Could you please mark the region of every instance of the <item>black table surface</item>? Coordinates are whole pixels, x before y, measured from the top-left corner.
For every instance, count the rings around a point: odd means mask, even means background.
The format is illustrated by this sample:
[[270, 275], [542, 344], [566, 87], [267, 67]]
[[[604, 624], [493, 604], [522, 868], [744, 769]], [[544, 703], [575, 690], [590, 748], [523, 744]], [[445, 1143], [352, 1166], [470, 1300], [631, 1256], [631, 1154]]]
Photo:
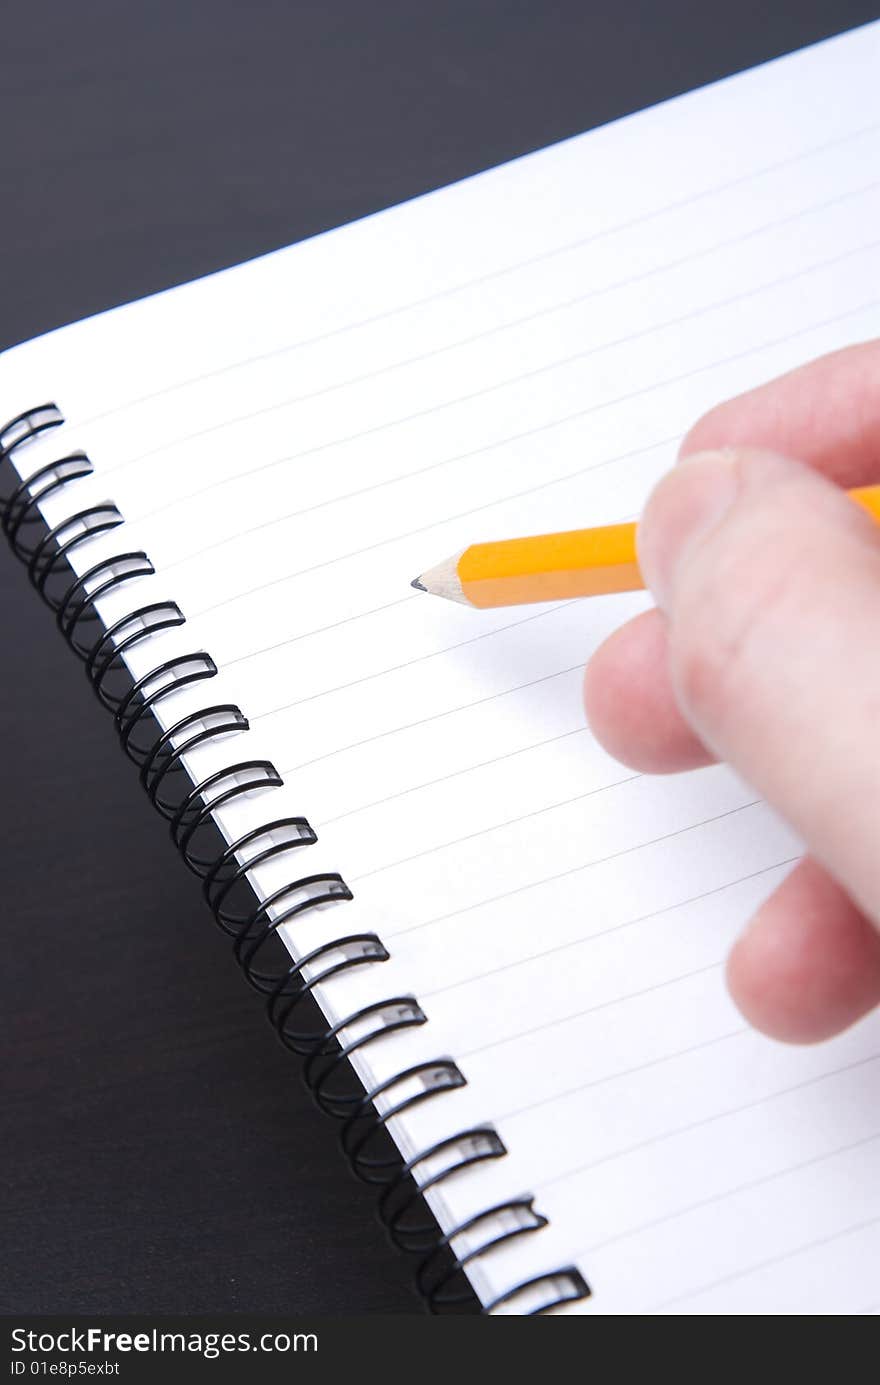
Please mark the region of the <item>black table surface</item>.
[[[419, 1312], [409, 1267], [379, 1229], [370, 1193], [355, 1183], [287, 1053], [277, 1044], [140, 788], [82, 674], [6, 549], [0, 553], [2, 919], [6, 937], [0, 981], [4, 1036], [3, 1254], [0, 1258], [0, 1312], [214, 1312], [325, 1313]], [[789, 0], [789, 5], [560, 0], [134, 0], [6, 0], [0, 44], [0, 347], [328, 228], [877, 16], [877, 5], [850, 0]], [[0, 417], [36, 401], [4, 400], [0, 365]]]

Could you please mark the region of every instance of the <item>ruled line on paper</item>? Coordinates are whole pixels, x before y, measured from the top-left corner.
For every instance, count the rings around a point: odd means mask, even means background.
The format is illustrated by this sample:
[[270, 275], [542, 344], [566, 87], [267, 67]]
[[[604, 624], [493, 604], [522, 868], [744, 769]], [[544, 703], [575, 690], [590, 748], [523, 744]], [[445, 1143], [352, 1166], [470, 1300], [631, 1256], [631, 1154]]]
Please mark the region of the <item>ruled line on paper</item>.
[[287, 638], [243, 655], [221, 660], [224, 669], [243, 663], [317, 635], [324, 634], [328, 632], [389, 610], [420, 598], [413, 593], [384, 604], [354, 613], [341, 619]]
[[507, 689], [478, 698], [466, 703], [390, 729], [348, 744], [337, 747], [311, 759], [281, 771], [282, 775], [289, 775], [341, 754], [439, 720], [534, 687], [565, 675], [580, 671], [584, 665], [580, 662]]
[[788, 1164], [768, 1174], [733, 1185], [711, 1195], [688, 1204], [669, 1213], [642, 1222], [635, 1226], [599, 1241], [593, 1242], [576, 1253], [574, 1258], [578, 1259], [641, 1234], [658, 1226], [671, 1223], [703, 1208], [714, 1205], [738, 1194], [771, 1184], [792, 1174], [821, 1164], [841, 1155], [877, 1142], [880, 1138], [880, 1133], [876, 1132], [806, 1159]]
[[395, 800], [420, 791], [478, 771], [512, 759], [518, 756], [573, 737], [588, 735], [588, 730], [585, 725], [559, 734], [532, 742], [484, 761], [469, 764], [460, 769], [427, 781], [412, 785], [376, 800], [356, 807], [334, 817], [322, 819], [321, 825], [324, 829], [343, 820], [385, 805]]
[[[740, 1037], [749, 1032], [749, 1026], [744, 1024], [718, 1035], [713, 1035], [671, 1052], [654, 1056], [641, 1062], [600, 1076], [555, 1093], [537, 1101], [509, 1109], [493, 1112], [493, 1120], [500, 1123], [530, 1114], [544, 1106], [576, 1096], [588, 1091], [663, 1065]], [[640, 995], [660, 991], [682, 980], [717, 970], [718, 963], [666, 980], [633, 994]]]
[[[582, 1163], [542, 1181], [542, 1188], [554, 1186], [635, 1152], [645, 1149], [726, 1119], [730, 1116], [771, 1104], [781, 1097], [797, 1091], [813, 1088], [846, 1072], [862, 1069], [878, 1061], [880, 1053], [872, 1053], [801, 1081], [779, 1088], [773, 1092], [662, 1132], [595, 1159]], [[552, 1104], [554, 1097], [545, 1102], [537, 1102], [535, 1106]], [[532, 1107], [525, 1114], [536, 1108]]]
[[[495, 498], [460, 515], [452, 516], [453, 520], [480, 513], [512, 500], [520, 499], [530, 496], [611, 466], [643, 456], [662, 447], [670, 446], [680, 440], [680, 434], [675, 434], [652, 442], [646, 445], [577, 468], [573, 471], [537, 483], [523, 490]], [[299, 511], [285, 518], [297, 518], [306, 513], [311, 513], [311, 508], [320, 509], [351, 498], [351, 494], [344, 494], [303, 511]], [[446, 519], [432, 524], [422, 529], [384, 541], [390, 544], [412, 536], [417, 533], [424, 532], [440, 523], [452, 522]], [[162, 573], [167, 572], [190, 561], [188, 557], [162, 564]], [[248, 658], [257, 656], [268, 651], [261, 649], [225, 662], [242, 662]], [[237, 533], [216, 546], [219, 548], [234, 542], [246, 535]], [[226, 603], [219, 603], [215, 606], [194, 614], [193, 619], [200, 614], [204, 615], [221, 608]], [[483, 451], [492, 449], [478, 449], [473, 453], [465, 454], [450, 460], [460, 460], [479, 455]], [[507, 441], [519, 441], [530, 435], [532, 431], [546, 431], [543, 427], [521, 434]], [[283, 641], [276, 645], [269, 646], [268, 649], [278, 648], [289, 641]], [[418, 599], [408, 595], [400, 600]], [[383, 544], [376, 544], [373, 548], [380, 548]], [[373, 610], [360, 614], [373, 614]], [[306, 633], [322, 633], [318, 630]], [[366, 490], [375, 489], [367, 486]], [[295, 573], [294, 577], [303, 574]], [[290, 580], [286, 577], [279, 580]], [[356, 492], [357, 496], [364, 492]], [[493, 449], [497, 444], [491, 444]], [[298, 635], [295, 639], [303, 638]], [[375, 610], [386, 609], [381, 607]], [[370, 550], [358, 550], [361, 552]]]
[[[473, 459], [564, 425], [577, 415], [556, 419], [471, 450], [442, 459], [423, 468], [346, 492], [237, 532], [227, 538], [163, 564], [163, 571], [170, 571], [227, 545], [276, 525], [300, 518], [393, 485], [400, 484], [452, 464]], [[523, 490], [499, 496], [466, 512], [433, 522], [426, 529], [493, 508], [510, 500], [523, 498], [620, 462], [642, 456], [657, 448], [678, 441], [680, 433], [614, 456], [590, 463], [558, 476], [549, 478]], [[382, 542], [390, 543], [413, 535], [405, 534]], [[141, 517], [134, 513], [131, 518], [137, 522]], [[372, 549], [362, 549], [350, 557]], [[351, 441], [363, 435], [352, 435]], [[241, 475], [231, 479], [240, 481]]]
[[[502, 380], [354, 432], [326, 440], [304, 449], [261, 463], [244, 473], [248, 479], [320, 454], [444, 412], [552, 373], [563, 368], [644, 339], [663, 331], [697, 321], [711, 314], [788, 285], [877, 249], [880, 240], [873, 240], [789, 274], [699, 307], [689, 312], [583, 350], [558, 357]], [[217, 478], [184, 495], [179, 495], [138, 518], [147, 519], [208, 493], [213, 496], [242, 479], [240, 474], [226, 478]], [[375, 484], [367, 489], [374, 490], [438, 470], [453, 459], [442, 459], [424, 467]], [[586, 409], [587, 413], [625, 401], [646, 390], [644, 389]], [[257, 526], [259, 530], [267, 529], [293, 516], [286, 515]], [[199, 559], [216, 544], [187, 555], [190, 560]], [[646, 388], [651, 390], [671, 381], [659, 381]], [[698, 372], [687, 372], [681, 379]], [[246, 530], [240, 537], [257, 530]], [[766, 343], [755, 350], [766, 349]], [[357, 489], [352, 496], [363, 493]]]
[[635, 782], [643, 777], [640, 773], [633, 773], [622, 778], [593, 788], [561, 800], [544, 805], [538, 809], [514, 818], [495, 823], [458, 838], [440, 842], [418, 852], [349, 878], [349, 882], [352, 887], [365, 880], [437, 853], [539, 817], [556, 810], [597, 796], [610, 790]]
[[[514, 970], [571, 950], [588, 946], [590, 942], [627, 929], [720, 894], [739, 885], [758, 878], [800, 860], [800, 856], [792, 856], [712, 888], [684, 898], [664, 907], [632, 918], [590, 934], [500, 965], [478, 973], [472, 973], [462, 982], [455, 982], [428, 990], [423, 987], [420, 994], [426, 1001], [440, 994]], [[538, 1031], [545, 1026], [530, 1027], [500, 1039], [463, 1052], [462, 1058], [474, 1056]], [[557, 1017], [559, 1023], [566, 1023], [593, 1011], [615, 1005], [645, 993], [641, 991], [634, 991], [566, 1016]], [[708, 968], [699, 968], [693, 973], [684, 973], [676, 979], [698, 974]], [[717, 965], [713, 963], [708, 969], [713, 970]]]
[[[624, 403], [727, 364], [754, 356], [775, 346], [789, 342], [824, 327], [837, 324], [880, 304], [880, 298], [872, 298], [843, 313], [829, 317], [750, 349], [710, 362], [678, 375], [655, 382], [641, 389], [555, 419], [520, 436], [536, 435], [595, 412]], [[497, 505], [501, 502], [497, 498], [487, 504], [435, 520], [428, 524], [336, 556], [283, 575], [194, 612], [194, 617], [202, 617], [214, 611], [248, 599], [287, 582], [398, 542]], [[478, 451], [483, 452], [520, 438], [504, 439]], [[169, 570], [176, 563], [163, 566], [163, 572]], [[519, 497], [509, 495], [505, 500]]]
[[[335, 559], [289, 573], [263, 586], [241, 594], [246, 597], [341, 561], [366, 554], [449, 523], [492, 509], [511, 500], [517, 500], [618, 462], [647, 453], [666, 443], [670, 445], [680, 439], [680, 433], [665, 440], [579, 468], [560, 477], [554, 477], [518, 491], [498, 496], [478, 506], [439, 519], [371, 545], [341, 554]], [[541, 434], [572, 421], [577, 415], [569, 415], [507, 437], [483, 447], [446, 459], [443, 464], [467, 460]], [[317, 509], [331, 508], [335, 504], [359, 497], [363, 491], [336, 496], [309, 509], [298, 511], [286, 516], [286, 520], [298, 518]], [[161, 565], [163, 573], [185, 565], [190, 561], [191, 554]], [[203, 616], [230, 604], [228, 599], [195, 612], [193, 616]], [[221, 548], [248, 534], [234, 534], [216, 546]], [[376, 489], [385, 482], [366, 489]], [[403, 476], [394, 481], [409, 479]]]
[[432, 927], [449, 919], [538, 888], [544, 885], [585, 871], [612, 860], [635, 853], [647, 847], [678, 837], [714, 822], [720, 821], [760, 805], [762, 800], [756, 799], [689, 825], [638, 843], [601, 857], [584, 862], [579, 865], [479, 901], [439, 916], [396, 930], [386, 930], [388, 938], [398, 937]]
[[386, 677], [414, 666], [486, 640], [510, 630], [543, 618], [576, 603], [577, 598], [572, 598], [530, 614], [457, 642], [412, 658], [380, 670], [306, 696], [258, 714], [250, 719], [254, 723], [318, 700], [330, 695]]
[[748, 172], [735, 179], [723, 181], [710, 188], [586, 236], [542, 252], [536, 255], [398, 306], [282, 346], [269, 351], [237, 359], [233, 363], [129, 400], [115, 408], [82, 419], [83, 426], [97, 422], [174, 391], [221, 376], [244, 366], [272, 359], [365, 327], [493, 281], [534, 264], [540, 263], [603, 239], [610, 239], [629, 229], [646, 224], [672, 212], [715, 198], [722, 192], [744, 185], [857, 141], [880, 130], [880, 121], [873, 123], [790, 157]]
[[858, 1220], [831, 1234], [817, 1238], [787, 1252], [758, 1261], [747, 1267], [702, 1284], [696, 1288], [653, 1305], [649, 1312], [661, 1312], [674, 1305], [687, 1302], [710, 1290], [748, 1277], [766, 1268], [792, 1260], [813, 1250], [847, 1238], [866, 1228], [880, 1224], [880, 1216]]
[[[293, 405], [310, 401], [436, 358], [520, 327], [529, 325], [614, 292], [631, 287], [695, 263], [723, 250], [749, 242], [757, 237], [865, 195], [880, 186], [880, 180], [874, 179], [867, 183], [714, 243], [709, 246], [643, 271], [553, 303], [535, 311], [422, 352], [310, 391], [291, 395], [186, 434], [165, 438], [160, 445], [126, 459], [107, 471], [115, 474], [170, 449]], [[631, 336], [613, 340], [584, 352], [560, 360], [559, 364], [591, 355], [597, 350], [608, 349], [665, 327], [674, 326], [706, 311], [732, 303], [762, 289], [756, 288], [679, 317], [673, 318]], [[820, 268], [830, 266], [846, 256], [838, 256], [815, 264], [794, 274], [769, 282], [763, 289], [769, 289]], [[871, 242], [845, 253], [855, 254], [876, 244]], [[147, 513], [146, 517], [163, 512], [175, 501]], [[530, 376], [515, 376], [500, 384], [511, 383]], [[461, 402], [474, 396], [466, 395], [449, 403]], [[181, 499], [188, 499], [202, 492], [197, 491]], [[403, 421], [420, 415], [408, 415]], [[549, 364], [532, 373], [547, 369]]]

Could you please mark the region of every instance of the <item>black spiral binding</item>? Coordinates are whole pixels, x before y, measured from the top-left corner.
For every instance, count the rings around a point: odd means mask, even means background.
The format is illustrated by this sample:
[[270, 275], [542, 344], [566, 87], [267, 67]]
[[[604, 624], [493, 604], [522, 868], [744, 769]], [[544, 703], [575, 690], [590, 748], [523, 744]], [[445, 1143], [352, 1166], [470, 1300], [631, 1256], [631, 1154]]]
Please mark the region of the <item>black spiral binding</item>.
[[[462, 1170], [507, 1155], [504, 1143], [492, 1124], [462, 1130], [404, 1162], [385, 1129], [389, 1121], [411, 1107], [467, 1085], [465, 1076], [450, 1056], [420, 1062], [366, 1092], [347, 1059], [381, 1036], [428, 1022], [415, 996], [388, 996], [328, 1027], [312, 997], [315, 988], [341, 971], [388, 962], [389, 953], [376, 933], [348, 933], [323, 944], [295, 963], [276, 935], [281, 924], [326, 902], [351, 900], [351, 890], [336, 872], [297, 876], [263, 900], [256, 898], [249, 872], [269, 858], [296, 854], [318, 838], [305, 817], [274, 819], [227, 845], [213, 824], [214, 809], [236, 797], [281, 786], [282, 778], [270, 761], [242, 759], [194, 784], [182, 764], [186, 754], [198, 745], [247, 732], [247, 717], [235, 704], [210, 703], [162, 731], [151, 714], [159, 702], [181, 688], [216, 676], [218, 667], [203, 649], [167, 660], [133, 682], [122, 656], [141, 640], [187, 622], [177, 604], [163, 601], [141, 606], [105, 629], [94, 603], [112, 589], [155, 572], [146, 553], [124, 550], [76, 575], [67, 560], [75, 547], [124, 523], [112, 500], [80, 509], [49, 529], [40, 513], [39, 502], [93, 472], [88, 456], [79, 450], [38, 468], [22, 481], [8, 460], [21, 446], [64, 423], [60, 408], [49, 402], [19, 414], [0, 429], [0, 467], [13, 478], [5, 493], [0, 487], [0, 520], [14, 554], [26, 564], [31, 582], [55, 614], [57, 626], [83, 663], [98, 700], [112, 713], [124, 752], [138, 765], [142, 785], [154, 807], [169, 821], [172, 838], [188, 868], [201, 878], [204, 897], [219, 927], [233, 938], [233, 953], [249, 984], [265, 996], [267, 1016], [283, 1044], [304, 1059], [303, 1074], [320, 1108], [341, 1120], [341, 1145], [357, 1177], [382, 1188], [378, 1212], [396, 1246], [420, 1256], [415, 1282], [434, 1313], [503, 1310], [528, 1297], [530, 1315], [590, 1296], [590, 1288], [573, 1265], [522, 1282], [480, 1310], [465, 1269], [495, 1247], [540, 1231], [548, 1222], [527, 1195], [482, 1211], [443, 1235], [423, 1196]], [[474, 1248], [458, 1254], [454, 1243], [465, 1235]], [[380, 1097], [387, 1105], [383, 1115], [374, 1104]], [[357, 1025], [357, 1038], [343, 1037]]]

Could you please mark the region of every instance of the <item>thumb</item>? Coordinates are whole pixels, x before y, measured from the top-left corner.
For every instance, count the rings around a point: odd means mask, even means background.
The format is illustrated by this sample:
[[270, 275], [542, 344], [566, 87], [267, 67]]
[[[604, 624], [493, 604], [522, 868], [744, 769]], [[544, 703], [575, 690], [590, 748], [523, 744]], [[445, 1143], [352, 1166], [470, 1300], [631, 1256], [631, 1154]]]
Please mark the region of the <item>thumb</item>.
[[639, 557], [643, 573], [668, 621], [670, 673], [679, 708], [703, 744], [741, 773], [800, 833], [810, 850], [876, 924], [880, 921], [880, 854], [877, 837], [880, 799], [880, 530], [845, 494], [808, 467], [770, 453], [739, 449], [691, 456], [662, 481], [651, 498], [639, 529]]

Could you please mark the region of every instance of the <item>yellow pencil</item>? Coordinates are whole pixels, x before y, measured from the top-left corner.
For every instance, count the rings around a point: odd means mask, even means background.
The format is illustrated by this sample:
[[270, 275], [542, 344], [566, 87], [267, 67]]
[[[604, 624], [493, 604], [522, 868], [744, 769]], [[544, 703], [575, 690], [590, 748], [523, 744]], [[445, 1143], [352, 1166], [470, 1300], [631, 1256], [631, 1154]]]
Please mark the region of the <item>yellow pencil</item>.
[[[449, 559], [428, 570], [412, 582], [414, 588], [481, 609], [638, 590], [644, 587], [637, 559], [635, 523], [621, 524], [472, 545]], [[880, 484], [848, 491], [849, 495], [880, 524]]]

